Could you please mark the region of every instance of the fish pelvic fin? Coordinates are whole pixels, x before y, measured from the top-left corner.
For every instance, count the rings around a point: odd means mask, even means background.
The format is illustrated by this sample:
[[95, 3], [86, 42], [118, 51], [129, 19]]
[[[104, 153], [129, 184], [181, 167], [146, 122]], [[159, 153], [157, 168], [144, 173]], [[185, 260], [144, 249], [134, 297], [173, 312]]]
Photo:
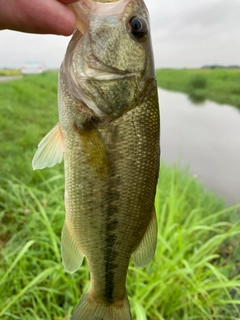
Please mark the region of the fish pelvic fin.
[[123, 301], [118, 301], [109, 305], [94, 299], [89, 291], [87, 291], [80, 301], [72, 316], [71, 320], [132, 320], [128, 299], [126, 293]]
[[63, 265], [66, 272], [70, 273], [74, 273], [75, 272], [79, 269], [82, 264], [84, 256], [83, 255], [73, 239], [73, 238], [65, 221], [62, 231], [61, 244], [61, 249]]
[[39, 144], [36, 152], [32, 161], [32, 164], [33, 170], [46, 168], [47, 167], [52, 167], [56, 164], [61, 162], [63, 157], [63, 136], [59, 123], [57, 123], [52, 129], [42, 140]]
[[150, 263], [154, 256], [156, 248], [157, 240], [157, 231], [158, 231], [156, 215], [155, 208], [154, 208], [152, 212], [151, 220], [150, 221], [146, 231], [140, 243], [132, 255], [133, 260], [136, 266], [136, 267], [141, 268], [146, 266]]

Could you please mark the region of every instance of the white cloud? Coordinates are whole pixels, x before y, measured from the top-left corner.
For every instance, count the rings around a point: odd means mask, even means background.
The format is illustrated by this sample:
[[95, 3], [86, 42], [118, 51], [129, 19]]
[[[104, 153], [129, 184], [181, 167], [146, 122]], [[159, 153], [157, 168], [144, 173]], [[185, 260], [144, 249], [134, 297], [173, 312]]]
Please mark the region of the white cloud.
[[[239, 17], [240, 7], [240, 0], [169, 0], [165, 1], [157, 0], [145, 0], [149, 9], [151, 20], [152, 35], [155, 58], [155, 65], [158, 67], [199, 67], [205, 64], [236, 64], [240, 65], [240, 21]], [[32, 35], [6, 30], [7, 31], [0, 31], [0, 68], [6, 66], [15, 67], [19, 67], [26, 61], [32, 60], [43, 61], [50, 67], [59, 67], [65, 53], [66, 48], [70, 38], [62, 37], [58, 36]]]
[[52, 68], [59, 67], [64, 56], [70, 37], [65, 37], [53, 35], [46, 35], [24, 34], [24, 33], [7, 30], [3, 30], [5, 31], [0, 31], [0, 67], [20, 67], [24, 62], [31, 61], [39, 61], [44, 62], [47, 66]]
[[239, 35], [240, 27], [240, 21], [239, 17], [240, 7], [240, 0], [200, 0], [196, 1], [184, 0], [169, 0], [166, 5], [164, 4], [162, 9], [158, 3], [158, 14], [156, 14], [157, 8], [157, 0], [149, 0], [149, 8], [152, 19], [152, 31], [156, 65], [158, 67], [199, 67], [205, 64], [240, 64], [240, 39]]

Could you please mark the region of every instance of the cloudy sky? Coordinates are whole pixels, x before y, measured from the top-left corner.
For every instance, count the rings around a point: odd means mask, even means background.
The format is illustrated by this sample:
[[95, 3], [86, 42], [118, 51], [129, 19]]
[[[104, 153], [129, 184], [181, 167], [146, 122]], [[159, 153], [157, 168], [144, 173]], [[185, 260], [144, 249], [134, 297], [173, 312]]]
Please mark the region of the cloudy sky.
[[[203, 65], [217, 64], [230, 65], [240, 65], [240, 0], [145, 0], [150, 12], [153, 43], [156, 67], [161, 68], [170, 67], [181, 68], [186, 67], [190, 68], [199, 67]], [[65, 51], [70, 38], [52, 35], [35, 35], [25, 34], [8, 30], [0, 31], [0, 68], [5, 67], [20, 67], [26, 61], [43, 61], [49, 68], [58, 68], [64, 56]]]

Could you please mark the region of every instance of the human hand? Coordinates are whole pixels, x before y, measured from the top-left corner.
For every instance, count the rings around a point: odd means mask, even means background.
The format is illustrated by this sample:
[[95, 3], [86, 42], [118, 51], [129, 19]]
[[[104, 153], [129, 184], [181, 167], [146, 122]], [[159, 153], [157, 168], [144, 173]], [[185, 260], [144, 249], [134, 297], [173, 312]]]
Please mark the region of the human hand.
[[0, 29], [8, 29], [30, 33], [45, 34], [69, 35], [73, 32], [76, 22], [75, 16], [71, 10], [66, 5], [78, 1], [76, 0], [0, 0]]

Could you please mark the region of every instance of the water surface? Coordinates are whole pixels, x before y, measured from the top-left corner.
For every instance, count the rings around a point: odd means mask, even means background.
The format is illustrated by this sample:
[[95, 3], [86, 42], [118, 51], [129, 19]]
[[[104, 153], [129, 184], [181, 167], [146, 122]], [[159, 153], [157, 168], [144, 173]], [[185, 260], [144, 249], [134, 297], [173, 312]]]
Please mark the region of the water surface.
[[174, 164], [180, 161], [182, 166], [190, 165], [190, 172], [196, 175], [199, 179], [207, 188], [226, 200], [226, 204], [233, 204], [240, 203], [240, 114], [239, 110], [233, 107], [225, 105], [219, 105], [213, 102], [209, 101], [197, 105], [193, 104], [185, 94], [159, 89], [159, 94], [161, 113], [161, 142], [162, 158], [165, 163]]

